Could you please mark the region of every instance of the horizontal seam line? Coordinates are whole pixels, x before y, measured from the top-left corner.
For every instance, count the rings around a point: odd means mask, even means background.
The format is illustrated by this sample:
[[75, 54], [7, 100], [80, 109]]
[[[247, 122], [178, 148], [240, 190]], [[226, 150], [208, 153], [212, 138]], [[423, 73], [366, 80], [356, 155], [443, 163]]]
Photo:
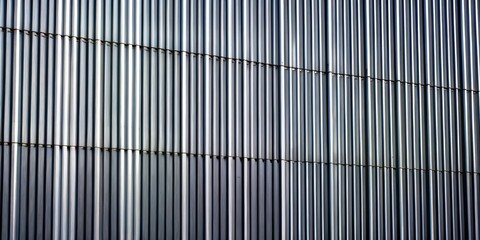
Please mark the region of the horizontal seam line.
[[107, 151], [138, 151], [142, 153], [152, 153], [169, 155], [185, 155], [202, 156], [216, 158], [244, 158], [253, 160], [276, 161], [293, 162], [302, 163], [321, 164], [342, 166], [361, 167], [370, 167], [386, 169], [392, 169], [422, 171], [444, 172], [449, 173], [461, 173], [476, 174], [480, 174], [480, 172], [472, 171], [449, 170], [429, 169], [418, 168], [400, 167], [383, 165], [377, 165], [363, 164], [351, 163], [329, 162], [322, 162], [304, 161], [280, 158], [281, 159], [274, 159], [254, 157], [237, 156], [229, 155], [208, 154], [200, 153], [183, 152], [171, 151], [164, 151], [146, 150], [131, 148], [115, 148], [103, 147], [81, 146], [61, 144], [42, 144], [34, 143], [12, 142], [0, 142], [0, 145], [5, 146], [9, 146], [14, 144], [19, 145], [23, 147], [42, 147], [46, 148], [61, 147], [74, 148], [85, 149], [89, 150], [96, 149]]

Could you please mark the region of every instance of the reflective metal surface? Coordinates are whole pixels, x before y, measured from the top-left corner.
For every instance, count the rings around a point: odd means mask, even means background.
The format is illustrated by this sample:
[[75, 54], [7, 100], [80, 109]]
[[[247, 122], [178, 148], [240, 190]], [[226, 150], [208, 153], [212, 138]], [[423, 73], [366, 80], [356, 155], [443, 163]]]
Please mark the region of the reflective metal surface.
[[427, 1], [191, 0], [48, 1], [0, 0], [0, 191], [1, 239], [181, 239], [378, 239], [400, 238], [479, 239], [480, 235], [480, 99], [479, 93], [480, 9], [478, 1]]

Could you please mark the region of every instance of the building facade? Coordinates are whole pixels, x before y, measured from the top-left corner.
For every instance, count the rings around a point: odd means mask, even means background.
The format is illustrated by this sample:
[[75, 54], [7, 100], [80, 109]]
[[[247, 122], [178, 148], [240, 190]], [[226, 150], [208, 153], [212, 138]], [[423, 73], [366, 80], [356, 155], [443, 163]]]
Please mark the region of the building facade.
[[0, 0], [0, 191], [1, 239], [280, 239], [364, 239], [415, 238], [480, 239], [480, 98], [479, 94], [480, 4], [476, 1], [427, 1], [203, 0], [44, 0], [38, 1]]

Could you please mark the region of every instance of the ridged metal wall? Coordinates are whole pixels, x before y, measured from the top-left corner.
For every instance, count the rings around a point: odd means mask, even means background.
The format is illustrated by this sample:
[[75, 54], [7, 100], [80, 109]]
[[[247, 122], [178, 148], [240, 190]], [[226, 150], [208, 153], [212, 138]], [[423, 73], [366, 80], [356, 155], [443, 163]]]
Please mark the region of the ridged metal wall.
[[412, 238], [480, 239], [480, 98], [479, 94], [480, 8], [478, 1], [434, 1], [194, 0], [40, 1], [0, 0], [0, 116], [1, 142], [0, 155], [1, 239], [136, 239], [140, 238], [193, 239], [359, 239]]

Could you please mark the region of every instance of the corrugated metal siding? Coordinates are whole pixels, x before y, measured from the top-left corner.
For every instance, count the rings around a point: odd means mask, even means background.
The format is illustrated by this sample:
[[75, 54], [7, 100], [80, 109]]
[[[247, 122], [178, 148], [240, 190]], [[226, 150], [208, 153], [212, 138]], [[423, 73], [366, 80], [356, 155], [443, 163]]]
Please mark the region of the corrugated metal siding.
[[480, 238], [480, 98], [479, 94], [480, 4], [476, 1], [341, 1], [245, 0], [41, 1], [0, 0], [0, 125], [2, 129], [0, 155], [1, 239], [112, 238], [287, 239], [398, 238]]

